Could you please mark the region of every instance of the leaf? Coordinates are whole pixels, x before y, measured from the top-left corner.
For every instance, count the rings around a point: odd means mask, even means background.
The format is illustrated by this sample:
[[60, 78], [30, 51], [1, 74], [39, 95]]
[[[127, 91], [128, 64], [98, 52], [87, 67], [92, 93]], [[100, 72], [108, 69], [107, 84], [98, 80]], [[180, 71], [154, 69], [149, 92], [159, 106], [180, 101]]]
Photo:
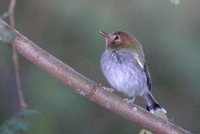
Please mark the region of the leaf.
[[22, 131], [23, 132], [28, 130], [30, 126], [30, 124], [28, 120], [31, 117], [35, 116], [37, 113], [37, 111], [35, 110], [28, 109], [21, 111], [17, 113], [10, 119], [5, 122], [0, 128], [0, 134], [16, 134], [20, 131]]
[[146, 129], [142, 129], [139, 134], [154, 134], [152, 132]]

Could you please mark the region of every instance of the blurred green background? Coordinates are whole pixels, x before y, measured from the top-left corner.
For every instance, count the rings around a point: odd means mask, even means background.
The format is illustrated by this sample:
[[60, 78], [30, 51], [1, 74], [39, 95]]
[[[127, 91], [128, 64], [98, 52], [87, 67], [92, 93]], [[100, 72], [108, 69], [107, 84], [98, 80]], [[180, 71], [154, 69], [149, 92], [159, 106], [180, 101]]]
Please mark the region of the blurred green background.
[[[153, 93], [158, 101], [167, 109], [170, 120], [192, 132], [199, 133], [200, 119], [200, 37], [200, 0], [182, 0], [180, 5], [176, 6], [168, 0], [163, 1], [159, 0], [147, 0], [143, 1], [139, 0], [61, 0], [18, 0], [16, 10], [16, 28], [22, 33], [40, 46], [78, 71], [93, 80], [104, 85], [109, 86], [101, 72], [99, 64], [99, 60], [104, 48], [105, 41], [98, 33], [99, 30], [110, 32], [118, 30], [124, 30], [134, 34], [143, 45], [147, 61], [149, 65], [153, 83]], [[31, 120], [32, 125], [27, 133], [32, 134], [61, 134], [65, 133], [82, 134], [131, 134], [138, 133], [141, 128], [139, 125], [132, 123], [86, 99], [53, 79], [24, 58], [20, 56], [21, 73], [26, 100], [30, 108], [36, 109], [40, 113], [35, 118]], [[18, 111], [18, 101], [12, 61], [12, 52], [10, 48], [2, 44], [0, 47], [0, 123], [11, 117]], [[9, 0], [0, 0], [0, 15], [2, 15], [7, 11]], [[137, 98], [136, 103], [144, 107], [143, 102], [141, 98]]]

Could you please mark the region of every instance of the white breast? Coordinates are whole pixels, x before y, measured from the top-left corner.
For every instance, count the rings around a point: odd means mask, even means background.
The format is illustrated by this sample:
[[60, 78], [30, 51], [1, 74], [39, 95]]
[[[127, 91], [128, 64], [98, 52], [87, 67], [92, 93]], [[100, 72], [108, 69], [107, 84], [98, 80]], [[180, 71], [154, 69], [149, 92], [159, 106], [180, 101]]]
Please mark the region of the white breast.
[[128, 96], [130, 97], [134, 97], [138, 95], [142, 95], [142, 93], [146, 90], [148, 90], [147, 84], [147, 80], [146, 75], [142, 68], [140, 66], [137, 61], [134, 57], [134, 52], [127, 50], [113, 51], [109, 50], [105, 50], [101, 57], [101, 67], [104, 74], [106, 78], [112, 87], [116, 89], [117, 91], [122, 92]]

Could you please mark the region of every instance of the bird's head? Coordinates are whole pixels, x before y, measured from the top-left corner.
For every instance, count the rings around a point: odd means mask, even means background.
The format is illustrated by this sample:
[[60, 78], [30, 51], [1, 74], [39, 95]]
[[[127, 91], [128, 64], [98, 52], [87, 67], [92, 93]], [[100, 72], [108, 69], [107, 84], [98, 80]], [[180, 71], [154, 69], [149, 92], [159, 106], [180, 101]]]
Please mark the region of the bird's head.
[[127, 32], [119, 31], [118, 31], [111, 33], [108, 34], [108, 33], [101, 31], [100, 30], [100, 34], [104, 36], [106, 41], [106, 49], [117, 50], [123, 49], [127, 49], [132, 50], [139, 54], [139, 52], [140, 54], [142, 50], [143, 51], [140, 44], [136, 39], [134, 36]]

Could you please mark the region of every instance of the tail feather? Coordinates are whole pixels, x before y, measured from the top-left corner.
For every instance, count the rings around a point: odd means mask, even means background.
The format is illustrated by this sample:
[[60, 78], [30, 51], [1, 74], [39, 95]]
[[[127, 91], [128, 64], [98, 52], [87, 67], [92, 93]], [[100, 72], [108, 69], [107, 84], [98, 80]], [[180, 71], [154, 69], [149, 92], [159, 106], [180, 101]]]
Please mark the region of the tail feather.
[[165, 109], [161, 107], [159, 103], [156, 101], [151, 93], [152, 92], [146, 92], [148, 93], [144, 93], [143, 96], [146, 103], [146, 109], [152, 113], [159, 111], [166, 113], [167, 113]]

